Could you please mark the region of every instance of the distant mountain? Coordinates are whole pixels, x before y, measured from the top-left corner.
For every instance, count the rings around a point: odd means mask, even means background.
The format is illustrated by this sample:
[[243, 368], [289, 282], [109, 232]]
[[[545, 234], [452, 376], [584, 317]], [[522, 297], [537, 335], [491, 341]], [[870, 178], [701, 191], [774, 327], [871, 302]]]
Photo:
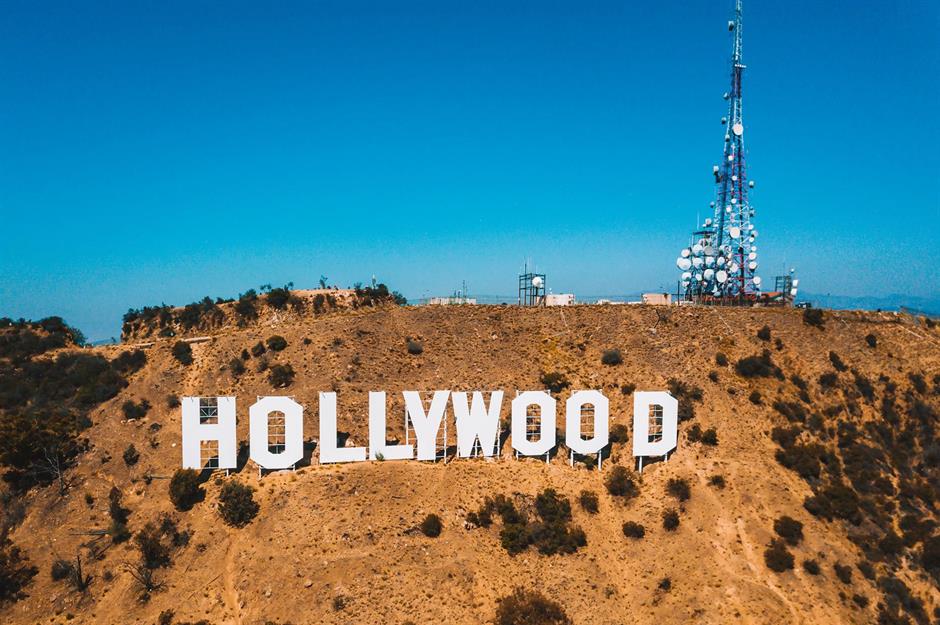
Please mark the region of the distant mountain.
[[910, 312], [935, 316], [940, 316], [940, 295], [933, 297], [922, 297], [899, 294], [893, 294], [882, 296], [854, 296], [807, 293], [800, 293], [799, 301], [809, 301], [816, 307], [839, 309], [855, 309], [897, 311], [903, 307]]

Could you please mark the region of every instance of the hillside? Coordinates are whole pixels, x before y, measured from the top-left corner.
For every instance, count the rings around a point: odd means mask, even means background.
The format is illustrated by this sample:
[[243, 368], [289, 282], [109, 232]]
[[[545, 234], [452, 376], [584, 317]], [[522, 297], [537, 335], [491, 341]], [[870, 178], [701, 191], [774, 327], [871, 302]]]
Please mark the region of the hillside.
[[[174, 623], [205, 621], [218, 624], [311, 623], [476, 623], [493, 621], [499, 600], [516, 587], [535, 588], [561, 605], [574, 623], [930, 623], [940, 615], [937, 508], [940, 497], [940, 451], [936, 432], [940, 403], [940, 330], [908, 315], [826, 311], [822, 328], [805, 323], [801, 310], [580, 306], [539, 310], [505, 306], [409, 307], [373, 304], [280, 312], [265, 308], [245, 323], [193, 324], [206, 339], [190, 343], [192, 362], [186, 366], [172, 352], [178, 338], [130, 327], [124, 345], [80, 350], [60, 341], [8, 359], [3, 372], [10, 377], [72, 352], [101, 357], [102, 379], [122, 376], [98, 404], [79, 388], [68, 404], [89, 418], [74, 430], [80, 444], [61, 480], [6, 480], [3, 533], [38, 572], [23, 583], [19, 599], [0, 603], [0, 623], [154, 624], [171, 610]], [[316, 443], [318, 391], [338, 391], [340, 429], [350, 434], [346, 445], [367, 445], [367, 392], [389, 392], [389, 439], [401, 438], [402, 390], [523, 390], [544, 388], [542, 375], [559, 372], [569, 381], [560, 398], [574, 389], [602, 389], [611, 402], [611, 422], [630, 426], [633, 390], [671, 389], [680, 398], [680, 445], [671, 458], [633, 475], [640, 492], [634, 498], [614, 497], [604, 484], [617, 465], [635, 471], [628, 444], [615, 443], [602, 472], [569, 463], [564, 449], [551, 460], [513, 459], [507, 442], [498, 461], [471, 459], [318, 465], [314, 451], [312, 465], [262, 476], [251, 462], [229, 476], [219, 473], [204, 482], [205, 498], [187, 511], [176, 510], [168, 497], [169, 478], [180, 465], [180, 409], [171, 398], [189, 395], [237, 395], [239, 441], [248, 440], [247, 408], [259, 395], [288, 394], [305, 406], [305, 440]], [[499, 519], [490, 527], [467, 526], [465, 518], [489, 496], [508, 495], [524, 510], [548, 486], [571, 501], [572, 523], [583, 528], [587, 544], [573, 553], [542, 555], [533, 546], [511, 556], [501, 544]], [[116, 488], [132, 534], [169, 514], [162, 540], [169, 545], [168, 562], [152, 568], [157, 588], [143, 599], [129, 567], [140, 559], [137, 540], [115, 541], [109, 495]], [[218, 495], [233, 480], [253, 486], [260, 511], [244, 528], [226, 525], [219, 516]], [[802, 523], [803, 539], [784, 548], [795, 557], [794, 568], [775, 573], [764, 558], [777, 520], [785, 514]], [[74, 561], [77, 553], [90, 580], [84, 593], [49, 574], [57, 558]], [[15, 399], [9, 386], [1, 419], [36, 407], [38, 399]], [[416, 528], [430, 512], [444, 521], [440, 537], [427, 537]], [[296, 372], [286, 388], [273, 388], [269, 372], [279, 363]], [[252, 347], [277, 334], [287, 347], [251, 356]], [[682, 502], [666, 489], [670, 479], [688, 480], [690, 497]], [[600, 509], [593, 515], [577, 503], [583, 489], [597, 493]], [[621, 526], [631, 520], [646, 527], [643, 539], [626, 538]], [[663, 528], [663, 513], [677, 509], [681, 523], [673, 532]], [[710, 427], [717, 432], [717, 446], [689, 440]], [[602, 365], [603, 351], [620, 349], [623, 363]], [[130, 464], [122, 457], [132, 443], [140, 458]], [[145, 358], [128, 352], [139, 339]]]

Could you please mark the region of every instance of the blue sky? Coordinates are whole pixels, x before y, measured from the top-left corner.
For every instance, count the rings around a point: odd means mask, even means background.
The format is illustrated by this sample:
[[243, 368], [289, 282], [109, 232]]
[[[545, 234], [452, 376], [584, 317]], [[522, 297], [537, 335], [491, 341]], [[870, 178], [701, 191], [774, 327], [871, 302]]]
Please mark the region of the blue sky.
[[[532, 258], [554, 291], [610, 295], [675, 286], [675, 255], [713, 196], [711, 166], [721, 154], [728, 73], [730, 0], [666, 2], [346, 2], [4, 2], [0, 29], [0, 204], [4, 234], [0, 254], [0, 317], [61, 315], [95, 339], [115, 335], [126, 308], [163, 302], [182, 304], [206, 295], [229, 296], [264, 283], [312, 286], [322, 273], [343, 286], [374, 275], [413, 298], [450, 292], [466, 279], [473, 293], [512, 294], [523, 259]], [[890, 2], [750, 2], [745, 3], [745, 134], [765, 279], [795, 265], [805, 289], [816, 293], [937, 295], [934, 252], [940, 242], [940, 5], [929, 0]]]

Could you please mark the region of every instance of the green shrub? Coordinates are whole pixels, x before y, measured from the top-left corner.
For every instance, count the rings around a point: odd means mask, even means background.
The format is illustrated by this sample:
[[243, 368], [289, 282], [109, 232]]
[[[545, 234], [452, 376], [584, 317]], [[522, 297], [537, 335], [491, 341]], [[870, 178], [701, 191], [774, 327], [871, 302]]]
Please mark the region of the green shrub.
[[755, 390], [750, 393], [749, 398], [750, 402], [756, 405], [762, 405], [762, 397], [760, 391]]
[[235, 527], [244, 527], [256, 516], [260, 508], [253, 498], [253, 488], [236, 481], [229, 481], [222, 487], [219, 497], [219, 512], [225, 523]]
[[645, 529], [643, 525], [632, 521], [627, 521], [622, 526], [622, 530], [625, 537], [635, 539], [642, 539], [645, 535]]
[[133, 444], [129, 444], [127, 448], [123, 451], [122, 457], [124, 461], [127, 466], [132, 466], [136, 464], [140, 459], [140, 455], [137, 449]]
[[727, 366], [729, 361], [726, 355], [722, 352], [718, 352], [715, 356], [715, 361], [718, 366], [723, 367]]
[[145, 352], [139, 349], [131, 351], [124, 351], [117, 357], [111, 361], [112, 367], [123, 374], [129, 374], [138, 371], [145, 365], [147, 360]]
[[683, 502], [687, 501], [691, 495], [690, 485], [687, 479], [681, 478], [670, 478], [667, 484], [667, 490], [668, 494], [676, 498], [678, 501]]
[[279, 335], [275, 335], [270, 337], [266, 340], [266, 344], [267, 348], [273, 351], [281, 351], [285, 349], [288, 344], [285, 338]]
[[229, 368], [233, 375], [237, 377], [245, 373], [246, 369], [244, 362], [241, 358], [235, 357], [229, 361]]
[[726, 485], [725, 478], [721, 475], [714, 475], [709, 478], [709, 483], [710, 485], [719, 489], [724, 489]]
[[603, 352], [601, 360], [602, 364], [610, 366], [615, 366], [621, 364], [623, 361], [622, 355], [619, 349], [608, 349]]
[[836, 575], [841, 582], [845, 584], [851, 584], [852, 578], [852, 570], [850, 566], [844, 565], [837, 562], [833, 567]]
[[718, 438], [716, 429], [713, 427], [704, 431], [701, 436], [701, 440], [702, 444], [710, 446], [718, 446]]
[[498, 600], [498, 604], [494, 621], [495, 625], [571, 625], [572, 621], [560, 604], [547, 598], [536, 590], [527, 590], [520, 588], [515, 588], [511, 594]]
[[771, 332], [770, 327], [766, 325], [759, 329], [756, 336], [763, 341], [771, 341]]
[[284, 287], [280, 287], [272, 289], [269, 291], [266, 297], [266, 303], [270, 306], [276, 309], [281, 310], [285, 308], [291, 299], [291, 294], [290, 289], [293, 285], [289, 284]]
[[597, 495], [594, 491], [582, 490], [579, 497], [579, 501], [582, 508], [586, 511], [592, 514], [598, 513], [599, 509], [599, 500]]
[[122, 405], [122, 411], [126, 419], [140, 419], [146, 416], [150, 408], [149, 402], [145, 399], [138, 403], [131, 400], [126, 400]]
[[820, 309], [808, 308], [803, 310], [802, 318], [803, 322], [819, 329], [824, 329], [825, 325], [824, 312]]
[[555, 372], [543, 372], [540, 378], [541, 383], [550, 390], [555, 393], [559, 393], [570, 385], [570, 382], [563, 372], [553, 371]]
[[820, 387], [825, 391], [835, 388], [838, 383], [839, 378], [837, 374], [833, 372], [828, 372], [820, 375], [819, 379], [818, 379]]
[[427, 515], [420, 524], [420, 530], [425, 536], [434, 538], [439, 536], [443, 527], [442, 522], [439, 516], [433, 513]]
[[737, 373], [743, 377], [748, 378], [782, 376], [782, 372], [772, 361], [770, 351], [765, 349], [760, 356], [749, 356], [738, 360], [735, 366]]
[[809, 559], [803, 561], [802, 565], [804, 570], [809, 574], [815, 576], [820, 574], [821, 570], [819, 563], [813, 559]]
[[848, 366], [844, 363], [839, 355], [833, 351], [829, 351], [829, 359], [835, 369], [840, 372], [844, 372], [848, 370]]
[[871, 349], [877, 347], [877, 337], [873, 334], [869, 333], [865, 338], [866, 342]]
[[776, 572], [781, 573], [794, 568], [794, 556], [787, 550], [785, 541], [777, 539], [773, 539], [764, 553], [765, 563], [768, 568]]
[[786, 541], [790, 545], [798, 545], [803, 538], [803, 524], [789, 516], [783, 515], [775, 520], [773, 525], [775, 533]]
[[672, 508], [663, 512], [663, 528], [668, 531], [674, 531], [680, 526], [680, 518], [678, 512]]
[[22, 590], [38, 572], [37, 568], [30, 565], [27, 556], [7, 538], [3, 537], [0, 541], [0, 606], [7, 602], [14, 602], [23, 596]]
[[639, 494], [639, 490], [630, 472], [623, 465], [615, 465], [608, 475], [605, 481], [605, 485], [608, 491], [611, 495], [628, 499], [635, 497]]
[[173, 346], [171, 351], [174, 358], [182, 364], [187, 366], [193, 363], [192, 349], [189, 343], [182, 341], [177, 341]]
[[270, 368], [269, 377], [269, 382], [276, 388], [283, 388], [291, 385], [294, 379], [295, 373], [291, 365], [289, 364], [276, 364]]
[[406, 347], [409, 354], [414, 355], [420, 355], [424, 352], [423, 346], [421, 342], [414, 339], [408, 339], [406, 343]]
[[251, 355], [256, 358], [261, 356], [266, 352], [266, 348], [263, 342], [259, 341], [251, 348]]
[[176, 509], [182, 511], [190, 510], [193, 506], [204, 498], [205, 492], [200, 484], [200, 477], [199, 472], [191, 469], [177, 469], [174, 473], [169, 484], [169, 496], [171, 501]]
[[141, 562], [146, 568], [153, 569], [168, 566], [170, 562], [170, 550], [168, 546], [162, 542], [163, 533], [154, 523], [147, 523], [144, 527], [135, 537], [135, 541], [140, 552]]

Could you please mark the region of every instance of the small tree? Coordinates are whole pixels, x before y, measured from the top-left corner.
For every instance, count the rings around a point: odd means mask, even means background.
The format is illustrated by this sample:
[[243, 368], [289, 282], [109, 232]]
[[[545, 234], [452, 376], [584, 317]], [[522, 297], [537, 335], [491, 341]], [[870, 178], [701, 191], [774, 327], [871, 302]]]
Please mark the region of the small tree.
[[781, 573], [794, 568], [794, 556], [787, 550], [785, 541], [778, 539], [773, 539], [765, 551], [764, 556], [767, 567], [776, 572]]
[[628, 499], [635, 497], [639, 494], [639, 490], [635, 482], [633, 477], [627, 469], [621, 465], [616, 465], [607, 477], [605, 481], [605, 485], [609, 493], [614, 496], [622, 497]]
[[269, 382], [276, 388], [283, 388], [291, 385], [294, 379], [295, 374], [294, 370], [290, 364], [277, 364], [270, 367], [269, 378]]
[[273, 351], [281, 351], [286, 348], [288, 344], [285, 338], [279, 335], [270, 336], [266, 341], [267, 348]]
[[809, 308], [804, 309], [802, 318], [804, 323], [817, 328], [821, 330], [825, 328], [824, 312], [820, 309]]
[[689, 481], [683, 478], [671, 478], [667, 484], [667, 492], [681, 502], [687, 501], [691, 495], [691, 491]]
[[148, 568], [153, 569], [167, 566], [170, 562], [170, 552], [169, 547], [162, 542], [163, 535], [162, 530], [152, 523], [147, 523], [144, 527], [134, 538], [140, 552], [141, 562]]
[[636, 539], [642, 539], [645, 535], [645, 529], [643, 525], [639, 523], [631, 521], [628, 521], [623, 524], [622, 529], [624, 535], [629, 538]]
[[568, 616], [561, 605], [549, 599], [535, 590], [527, 590], [516, 587], [511, 594], [498, 600], [498, 605], [494, 621], [496, 625], [572, 625], [572, 620]]
[[592, 514], [598, 513], [599, 509], [599, 502], [597, 494], [595, 492], [587, 490], [582, 490], [579, 497], [580, 504], [584, 510]]
[[421, 342], [413, 339], [408, 339], [406, 345], [408, 353], [412, 355], [419, 355], [423, 353], [423, 346]]
[[765, 341], [771, 341], [771, 331], [769, 326], [765, 325], [757, 332], [757, 336], [760, 340]]
[[233, 357], [229, 362], [229, 369], [233, 376], [237, 377], [243, 374], [247, 370], [242, 359], [237, 357]]
[[124, 451], [122, 455], [124, 461], [127, 466], [133, 466], [138, 462], [140, 458], [140, 454], [134, 445], [131, 443]]
[[602, 364], [610, 366], [615, 366], [621, 364], [623, 361], [622, 355], [619, 349], [608, 349], [603, 352], [601, 360]]
[[663, 512], [663, 527], [668, 531], [674, 531], [680, 526], [680, 518], [678, 512], [673, 509]]
[[443, 527], [442, 521], [438, 515], [432, 513], [427, 515], [421, 523], [420, 526], [420, 530], [425, 536], [435, 538], [439, 536]]
[[564, 373], [556, 371], [552, 372], [545, 372], [541, 375], [540, 380], [543, 385], [555, 393], [559, 393], [570, 385], [570, 383]]
[[176, 509], [182, 511], [190, 510], [195, 504], [203, 499], [205, 493], [200, 484], [200, 477], [197, 471], [190, 469], [177, 469], [171, 479], [169, 485], [169, 493], [170, 499]]
[[219, 496], [219, 512], [225, 522], [235, 527], [244, 527], [256, 516], [260, 508], [253, 498], [253, 488], [236, 481], [229, 481], [223, 487]]
[[192, 349], [190, 344], [184, 341], [177, 341], [172, 348], [172, 354], [177, 361], [186, 366], [187, 366], [193, 363]]
[[774, 521], [774, 530], [776, 534], [786, 541], [790, 545], [798, 545], [803, 538], [803, 524], [789, 516], [783, 515]]

